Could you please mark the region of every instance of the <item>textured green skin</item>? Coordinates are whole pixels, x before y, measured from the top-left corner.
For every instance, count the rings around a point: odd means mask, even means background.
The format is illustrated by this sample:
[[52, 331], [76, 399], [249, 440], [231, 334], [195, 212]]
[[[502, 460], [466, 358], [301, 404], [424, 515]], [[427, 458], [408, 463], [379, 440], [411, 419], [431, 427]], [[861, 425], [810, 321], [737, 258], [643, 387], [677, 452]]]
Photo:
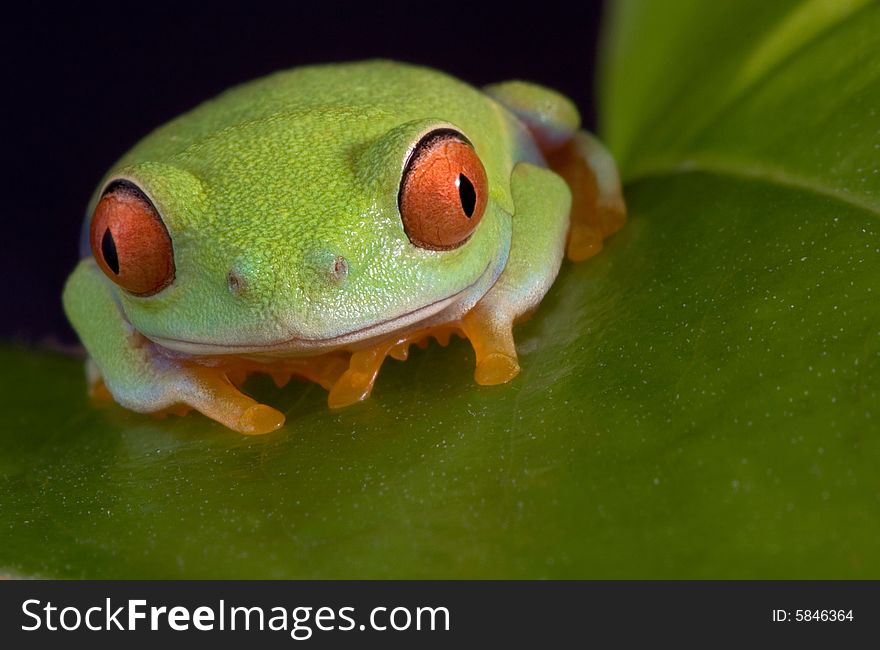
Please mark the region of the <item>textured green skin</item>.
[[[537, 304], [559, 271], [571, 197], [563, 180], [548, 169], [528, 128], [527, 106], [509, 110], [489, 95], [439, 72], [402, 64], [378, 61], [300, 68], [275, 74], [233, 89], [166, 124], [141, 141], [111, 169], [95, 193], [89, 213], [109, 180], [129, 178], [146, 192], [159, 210], [172, 238], [176, 268], [175, 282], [152, 297], [133, 297], [103, 277], [91, 257], [83, 260], [69, 279], [64, 298], [66, 311], [117, 400], [137, 410], [155, 410], [176, 401], [160, 383], [186, 381], [163, 373], [150, 349], [130, 345], [135, 331], [173, 352], [203, 354], [305, 355], [336, 347], [349, 348], [398, 328], [394, 324], [360, 336], [359, 331], [405, 315], [464, 291], [467, 295], [454, 310], [416, 324], [433, 324], [460, 316], [482, 299], [481, 308], [495, 312], [500, 329]], [[397, 204], [400, 179], [409, 151], [425, 132], [451, 125], [471, 140], [487, 172], [490, 196], [485, 215], [472, 237], [455, 251], [429, 251], [413, 246], [404, 232]], [[553, 107], [565, 98], [534, 86], [523, 84], [526, 100]], [[572, 133], [578, 120], [565, 108], [566, 124], [553, 124], [554, 133]], [[348, 275], [340, 281], [331, 272], [337, 255], [347, 259]], [[499, 84], [491, 94], [519, 96], [515, 85]], [[241, 291], [230, 291], [228, 277], [231, 270], [244, 281]], [[546, 114], [536, 109], [538, 123]]]
[[[513, 210], [509, 179], [517, 154], [518, 126], [500, 106], [478, 91], [441, 73], [386, 63], [304, 68], [274, 75], [237, 88], [158, 129], [122, 158], [107, 176], [133, 178], [153, 199], [173, 237], [178, 275], [172, 287], [147, 300], [119, 292], [127, 316], [139, 331], [149, 335], [222, 343], [269, 342], [299, 334], [308, 339], [331, 336], [400, 314], [457, 292], [475, 279], [498, 253], [502, 222]], [[489, 176], [490, 204], [481, 226], [466, 246], [441, 254], [412, 246], [403, 232], [397, 206], [397, 196], [406, 150], [421, 133], [444, 121], [456, 125], [472, 140]], [[245, 276], [248, 288], [243, 299], [227, 290], [227, 275], [233, 265]], [[329, 272], [337, 254], [349, 260], [349, 274], [345, 283], [333, 283]]]

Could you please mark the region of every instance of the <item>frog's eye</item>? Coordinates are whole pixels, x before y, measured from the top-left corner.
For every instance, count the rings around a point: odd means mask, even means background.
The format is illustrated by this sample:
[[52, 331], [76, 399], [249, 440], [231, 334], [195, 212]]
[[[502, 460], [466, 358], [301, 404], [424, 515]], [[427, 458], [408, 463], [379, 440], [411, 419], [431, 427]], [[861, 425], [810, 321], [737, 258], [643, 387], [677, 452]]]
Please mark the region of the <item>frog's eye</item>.
[[175, 272], [172, 243], [166, 227], [152, 203], [136, 186], [125, 180], [111, 184], [95, 208], [90, 225], [90, 242], [93, 256], [104, 273], [115, 283], [130, 293], [139, 296], [148, 296], [157, 293], [173, 281]]
[[405, 167], [398, 196], [398, 203], [405, 231], [411, 242], [417, 246], [432, 250], [446, 250], [458, 247], [470, 237], [485, 212], [488, 196], [488, 183], [484, 168], [472, 145], [459, 133], [451, 129], [440, 129], [429, 133], [421, 139], [414, 149]]

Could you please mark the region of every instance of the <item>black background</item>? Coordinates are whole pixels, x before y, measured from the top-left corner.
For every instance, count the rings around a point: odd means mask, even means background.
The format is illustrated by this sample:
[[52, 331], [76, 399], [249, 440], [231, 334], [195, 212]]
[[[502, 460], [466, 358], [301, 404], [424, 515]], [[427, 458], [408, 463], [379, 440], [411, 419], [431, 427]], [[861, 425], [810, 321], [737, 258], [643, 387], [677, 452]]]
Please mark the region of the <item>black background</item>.
[[459, 1], [388, 3], [290, 3], [276, 7], [255, 4], [224, 10], [205, 2], [199, 11], [180, 9], [134, 13], [123, 3], [111, 10], [87, 11], [78, 5], [62, 14], [50, 5], [38, 6], [26, 15], [3, 20], [4, 102], [3, 287], [0, 336], [36, 343], [76, 341], [61, 311], [60, 293], [67, 274], [76, 263], [79, 233], [88, 199], [104, 172], [131, 146], [152, 129], [232, 85], [278, 70], [303, 64], [380, 57], [399, 59], [440, 68], [477, 85], [514, 78], [529, 79], [555, 88], [577, 101], [587, 125], [593, 124], [592, 84], [601, 3], [587, 1], [560, 6], [545, 2], [491, 6]]

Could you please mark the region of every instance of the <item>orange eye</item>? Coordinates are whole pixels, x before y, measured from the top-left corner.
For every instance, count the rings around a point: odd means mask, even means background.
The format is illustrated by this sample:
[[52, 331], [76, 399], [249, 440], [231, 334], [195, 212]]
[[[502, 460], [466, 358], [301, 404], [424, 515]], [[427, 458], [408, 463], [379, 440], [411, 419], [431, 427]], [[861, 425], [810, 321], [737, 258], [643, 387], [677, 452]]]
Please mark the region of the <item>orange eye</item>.
[[166, 228], [157, 211], [148, 198], [134, 185], [124, 181], [113, 184], [100, 200], [94, 211], [90, 226], [90, 241], [93, 256], [104, 273], [114, 282], [127, 291], [138, 296], [148, 296], [157, 293], [173, 281], [175, 274], [172, 243]]
[[482, 163], [471, 145], [462, 135], [451, 129], [441, 129], [427, 134], [416, 146], [404, 170], [398, 200], [405, 232], [414, 245], [431, 250], [446, 250], [458, 247], [470, 237], [484, 214], [488, 197], [488, 182]]

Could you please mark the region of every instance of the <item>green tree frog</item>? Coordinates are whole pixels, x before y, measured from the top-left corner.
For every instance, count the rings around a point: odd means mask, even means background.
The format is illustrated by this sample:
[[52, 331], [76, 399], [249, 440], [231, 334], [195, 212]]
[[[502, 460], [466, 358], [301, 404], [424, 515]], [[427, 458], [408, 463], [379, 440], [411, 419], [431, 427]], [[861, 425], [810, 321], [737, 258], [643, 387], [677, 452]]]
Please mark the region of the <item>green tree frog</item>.
[[251, 372], [268, 372], [280, 386], [295, 375], [327, 388], [331, 407], [343, 407], [367, 398], [385, 357], [405, 359], [410, 346], [434, 337], [444, 345], [453, 333], [469, 339], [476, 353], [476, 383], [487, 385], [508, 382], [520, 372], [511, 327], [535, 309], [557, 275], [563, 256], [580, 261], [601, 250], [603, 239], [624, 225], [625, 209], [615, 162], [599, 141], [580, 127], [574, 103], [554, 91], [521, 80], [495, 84], [480, 90], [435, 70], [385, 60], [295, 68], [236, 87], [155, 130], [118, 161], [101, 182], [88, 209], [82, 258], [64, 286], [63, 307], [88, 352], [87, 372], [93, 395], [109, 397], [133, 411], [167, 413], [194, 409], [243, 434], [262, 434], [283, 426], [284, 414], [243, 394], [238, 387]]

